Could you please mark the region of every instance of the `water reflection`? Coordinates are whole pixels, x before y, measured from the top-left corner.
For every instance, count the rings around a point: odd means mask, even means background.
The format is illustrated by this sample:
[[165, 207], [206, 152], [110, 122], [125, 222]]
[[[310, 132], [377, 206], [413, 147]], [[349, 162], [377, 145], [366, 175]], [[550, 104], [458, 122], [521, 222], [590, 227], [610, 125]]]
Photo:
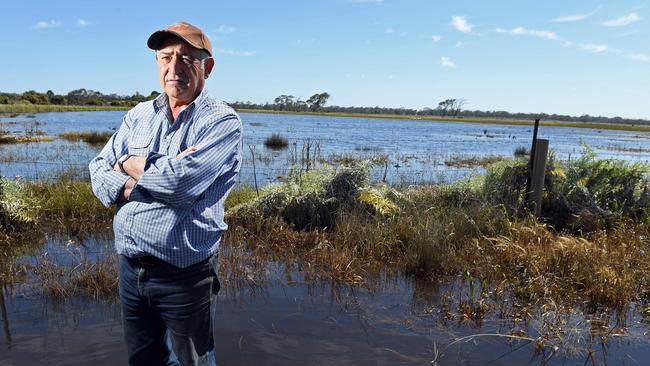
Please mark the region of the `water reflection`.
[[[243, 250], [224, 246], [222, 254], [220, 275], [223, 287], [218, 297], [215, 328], [220, 364], [257, 365], [329, 364], [342, 365], [447, 365], [592, 364], [643, 364], [650, 353], [646, 304], [633, 304], [619, 311], [585, 307], [581, 309], [547, 305], [540, 307], [528, 307], [509, 293], [496, 293], [486, 284], [460, 277], [433, 280], [405, 276], [399, 272], [386, 270], [366, 277], [363, 282], [351, 285], [312, 275], [296, 264], [265, 260]], [[53, 298], [33, 289], [36, 277], [24, 276], [21, 281], [14, 281], [11, 289], [4, 285], [0, 305], [4, 338], [0, 354], [0, 364], [109, 365], [126, 363], [126, 353], [122, 339], [120, 307], [115, 297], [83, 297]], [[91, 262], [101, 262], [112, 252], [110, 235], [80, 239], [59, 235], [45, 241], [38, 250], [23, 252], [14, 263], [31, 264], [46, 251], [56, 263], [67, 268], [76, 267], [80, 255]]]

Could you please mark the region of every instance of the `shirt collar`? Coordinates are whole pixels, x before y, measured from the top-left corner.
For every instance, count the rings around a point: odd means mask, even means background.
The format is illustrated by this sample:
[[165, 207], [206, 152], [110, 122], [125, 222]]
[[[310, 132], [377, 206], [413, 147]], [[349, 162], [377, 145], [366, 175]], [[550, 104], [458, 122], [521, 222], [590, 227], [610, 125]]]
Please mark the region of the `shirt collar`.
[[[166, 110], [169, 108], [168, 96], [164, 92], [155, 98], [153, 103], [155, 112], [158, 113], [161, 109]], [[196, 104], [200, 105], [205, 98], [208, 94], [205, 86], [200, 93], [193, 101], [189, 103], [185, 109], [187, 109], [191, 107], [195, 107]]]

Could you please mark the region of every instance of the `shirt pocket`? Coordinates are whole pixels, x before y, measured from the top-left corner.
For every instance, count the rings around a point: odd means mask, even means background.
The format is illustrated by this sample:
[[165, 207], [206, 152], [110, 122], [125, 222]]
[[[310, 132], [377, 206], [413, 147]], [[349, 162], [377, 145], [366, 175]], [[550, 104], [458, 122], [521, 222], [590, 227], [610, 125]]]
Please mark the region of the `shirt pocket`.
[[135, 135], [130, 137], [128, 147], [130, 156], [131, 155], [146, 156], [150, 151], [151, 147], [151, 143], [154, 137], [150, 135]]

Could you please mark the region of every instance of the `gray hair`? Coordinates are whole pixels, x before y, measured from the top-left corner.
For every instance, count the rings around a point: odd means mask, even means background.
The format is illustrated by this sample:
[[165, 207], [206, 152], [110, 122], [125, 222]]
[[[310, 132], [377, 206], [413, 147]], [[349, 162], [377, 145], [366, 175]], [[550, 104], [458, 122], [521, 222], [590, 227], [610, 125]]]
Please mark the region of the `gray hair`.
[[200, 67], [203, 68], [205, 67], [205, 63], [207, 59], [211, 58], [210, 54], [205, 50], [201, 49], [200, 52]]

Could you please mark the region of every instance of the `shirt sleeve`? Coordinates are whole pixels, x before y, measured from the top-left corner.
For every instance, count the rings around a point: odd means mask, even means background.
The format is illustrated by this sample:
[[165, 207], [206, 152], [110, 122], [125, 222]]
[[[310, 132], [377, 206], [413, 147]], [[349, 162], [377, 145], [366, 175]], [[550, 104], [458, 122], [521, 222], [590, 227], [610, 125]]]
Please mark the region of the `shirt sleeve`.
[[116, 201], [130, 176], [113, 170], [113, 167], [119, 157], [128, 152], [128, 137], [131, 126], [131, 120], [128, 112], [119, 129], [109, 140], [97, 157], [96, 157], [89, 163], [89, 167], [92, 189], [97, 198], [101, 201], [104, 206], [109, 207]]
[[[194, 145], [198, 150], [181, 158], [157, 153], [150, 153], [147, 159], [144, 173], [138, 181], [133, 189], [144, 191], [154, 199], [175, 207], [188, 207], [213, 184], [217, 178], [228, 172], [238, 172], [241, 162], [241, 122], [238, 116], [234, 114], [207, 117], [216, 119], [207, 123], [197, 133]], [[132, 194], [131, 198], [136, 197]]]

